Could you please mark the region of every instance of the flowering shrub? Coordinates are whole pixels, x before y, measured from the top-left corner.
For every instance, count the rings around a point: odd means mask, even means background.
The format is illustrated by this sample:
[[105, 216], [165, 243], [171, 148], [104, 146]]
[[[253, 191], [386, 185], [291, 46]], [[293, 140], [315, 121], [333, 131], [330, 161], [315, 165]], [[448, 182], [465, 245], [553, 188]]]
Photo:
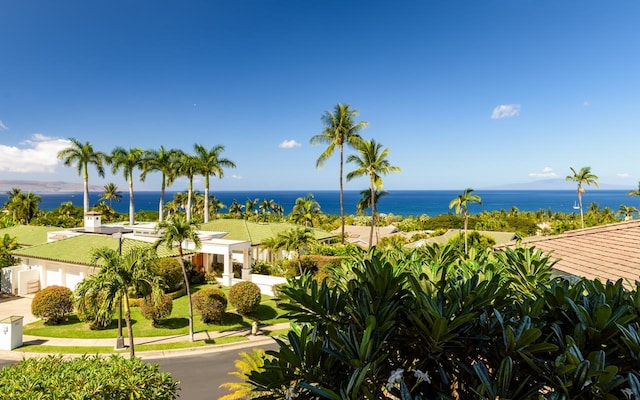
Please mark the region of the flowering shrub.
[[261, 299], [261, 292], [259, 287], [255, 283], [248, 281], [243, 281], [232, 286], [229, 291], [229, 299], [231, 303], [236, 309], [239, 314], [246, 315], [256, 310], [256, 308], [260, 305]]
[[206, 287], [201, 289], [192, 296], [193, 306], [201, 315], [203, 322], [208, 323], [221, 322], [227, 306], [227, 299], [224, 293], [220, 289], [213, 287]]
[[155, 299], [152, 297], [143, 298], [140, 304], [140, 308], [141, 312], [144, 317], [153, 321], [153, 325], [157, 326], [161, 320], [171, 314], [173, 307], [173, 300], [171, 296], [164, 293], [159, 299]]
[[60, 286], [49, 286], [37, 292], [32, 301], [31, 308], [34, 316], [44, 319], [45, 324], [50, 324], [55, 325], [61, 323], [65, 316], [73, 311], [73, 292], [68, 288]]

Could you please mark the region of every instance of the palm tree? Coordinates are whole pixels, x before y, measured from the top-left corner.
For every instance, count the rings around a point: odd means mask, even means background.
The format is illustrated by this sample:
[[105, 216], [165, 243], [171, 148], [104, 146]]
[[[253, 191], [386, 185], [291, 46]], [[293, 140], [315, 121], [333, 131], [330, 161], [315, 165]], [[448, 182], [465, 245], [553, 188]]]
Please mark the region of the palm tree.
[[623, 204], [619, 206], [619, 210], [614, 214], [617, 216], [624, 216], [625, 221], [633, 219], [633, 215], [634, 213], [638, 213], [639, 209], [634, 206], [627, 206]]
[[197, 232], [197, 225], [178, 216], [175, 216], [170, 219], [164, 221], [158, 225], [160, 236], [155, 245], [157, 247], [164, 244], [169, 250], [176, 246], [178, 250], [180, 264], [182, 269], [188, 301], [189, 315], [189, 328], [190, 340], [194, 342], [193, 313], [190, 285], [184, 261], [183, 245], [188, 241], [192, 242], [195, 249], [200, 248], [201, 242]]
[[482, 204], [480, 196], [472, 194], [474, 190], [470, 188], [466, 188], [463, 193], [452, 200], [449, 204], [450, 209], [455, 207], [455, 213], [459, 215], [461, 214], [465, 217], [464, 224], [465, 252], [466, 255], [468, 251], [467, 235], [468, 223], [469, 212], [468, 211], [468, 205], [472, 203]]
[[[228, 159], [220, 157], [225, 148], [221, 145], [216, 145], [210, 150], [199, 144], [195, 144], [194, 147], [196, 155], [199, 159], [200, 163], [199, 168], [199, 173], [203, 175], [205, 179], [205, 187], [204, 196], [207, 200], [209, 197], [209, 177], [212, 176], [223, 177], [223, 167], [231, 168], [235, 168], [236, 166], [234, 162]], [[209, 222], [209, 203], [205, 201], [204, 208], [204, 221], [205, 223]]]
[[14, 221], [26, 224], [29, 224], [32, 219], [38, 214], [39, 210], [38, 204], [42, 201], [41, 197], [31, 192], [25, 193], [18, 189], [14, 188], [11, 192], [8, 192], [9, 198], [4, 207], [10, 212]]
[[182, 153], [180, 150], [175, 149], [167, 150], [162, 144], [158, 150], [146, 150], [140, 178], [143, 182], [146, 178], [147, 173], [154, 171], [157, 171], [161, 173], [161, 190], [158, 209], [159, 213], [159, 221], [162, 222], [164, 218], [164, 201], [166, 188], [172, 184], [177, 175], [176, 171], [173, 167], [174, 160], [179, 157]]
[[357, 148], [362, 139], [358, 133], [368, 126], [368, 122], [364, 121], [355, 122], [354, 118], [358, 116], [358, 111], [350, 108], [350, 104], [342, 104], [338, 103], [334, 108], [333, 112], [326, 110], [321, 119], [324, 125], [323, 133], [313, 136], [310, 140], [311, 144], [328, 144], [328, 147], [321, 153], [316, 162], [316, 168], [322, 167], [327, 160], [333, 153], [337, 146], [340, 152], [339, 159], [339, 187], [342, 243], [344, 244], [345, 217], [344, 212], [343, 189], [344, 144], [352, 147]]
[[295, 251], [300, 273], [302, 276], [303, 272], [301, 258], [301, 254], [304, 249], [317, 241], [313, 233], [309, 228], [296, 227], [291, 229], [281, 232], [276, 236], [275, 241], [271, 245], [276, 249], [283, 249], [289, 252]]
[[186, 218], [188, 222], [191, 221], [192, 213], [191, 206], [192, 208], [193, 182], [194, 176], [199, 173], [200, 161], [197, 157], [189, 154], [182, 153], [181, 155], [174, 160], [173, 167], [179, 176], [184, 176], [188, 178], [188, 191], [187, 202], [185, 207], [186, 213]]
[[57, 155], [58, 158], [63, 160], [65, 166], [70, 166], [76, 163], [78, 175], [83, 174], [84, 196], [84, 213], [86, 214], [89, 210], [89, 196], [88, 173], [88, 168], [89, 164], [95, 165], [100, 177], [104, 177], [104, 173], [103, 162], [105, 158], [105, 153], [94, 151], [93, 147], [88, 141], [83, 144], [74, 138], [70, 138], [71, 146], [60, 151]]
[[587, 190], [581, 185], [585, 184], [586, 186], [593, 184], [596, 188], [600, 188], [597, 181], [598, 177], [591, 173], [591, 167], [582, 167], [578, 172], [571, 166], [572, 175], [566, 176], [566, 181], [570, 181], [577, 182], [577, 192], [579, 207], [580, 208], [581, 222], [582, 229], [584, 229], [584, 216], [583, 211], [582, 194]]
[[81, 281], [76, 289], [79, 310], [86, 312], [94, 304], [99, 306], [99, 314], [111, 317], [117, 305], [121, 303], [125, 309], [124, 316], [129, 338], [130, 356], [135, 357], [133, 332], [130, 315], [129, 293], [134, 291], [144, 293], [151, 296], [157, 302], [163, 294], [162, 285], [158, 276], [151, 272], [150, 266], [155, 260], [155, 250], [151, 247], [139, 247], [133, 248], [122, 254], [117, 250], [106, 247], [102, 247], [93, 251], [92, 260], [96, 265], [100, 266], [100, 270], [97, 274], [91, 275]]
[[236, 199], [234, 199], [229, 207], [228, 211], [230, 214], [234, 214], [236, 218], [237, 218], [243, 214], [243, 212], [245, 205], [240, 204]]
[[636, 190], [629, 191], [627, 194], [630, 196], [640, 196], [640, 180], [638, 183], [638, 189]]
[[355, 155], [350, 155], [347, 159], [347, 163], [354, 163], [357, 168], [347, 174], [347, 181], [359, 176], [368, 176], [370, 185], [372, 216], [369, 244], [371, 245], [373, 241], [373, 235], [375, 223], [376, 209], [376, 205], [377, 201], [375, 197], [376, 191], [381, 190], [383, 185], [381, 175], [385, 175], [389, 173], [400, 172], [400, 168], [396, 166], [391, 166], [387, 158], [389, 152], [389, 148], [383, 148], [381, 144], [372, 139], [369, 141], [361, 141], [358, 145], [357, 149], [359, 154]]
[[122, 196], [121, 192], [118, 190], [118, 186], [114, 183], [110, 182], [112, 183], [105, 184], [103, 188], [103, 193], [100, 198], [101, 201], [109, 200], [109, 207], [113, 208], [112, 207], [112, 200], [118, 202], [121, 200]]
[[314, 227], [314, 220], [321, 212], [320, 206], [312, 194], [307, 194], [306, 196], [297, 198], [293, 207], [290, 217], [293, 222], [307, 226]]
[[252, 214], [257, 214], [259, 210], [255, 207], [257, 207], [259, 202], [259, 198], [254, 198], [253, 200], [249, 198], [245, 201], [245, 211], [244, 209], [246, 219], [249, 219]]
[[[365, 189], [360, 192], [361, 197], [357, 204], [356, 209], [356, 214], [363, 214], [364, 210], [371, 207], [371, 201], [372, 197], [370, 189]], [[385, 190], [381, 191], [376, 191], [373, 196], [376, 202], [376, 206], [380, 198], [384, 196], [389, 194], [389, 192]]]
[[121, 169], [124, 177], [127, 180], [129, 189], [129, 225], [133, 226], [135, 222], [134, 221], [135, 210], [134, 203], [133, 180], [133, 173], [136, 168], [142, 169], [144, 158], [144, 153], [142, 149], [138, 148], [132, 148], [128, 150], [122, 147], [116, 147], [108, 158], [108, 162], [112, 167], [112, 171], [114, 174]]

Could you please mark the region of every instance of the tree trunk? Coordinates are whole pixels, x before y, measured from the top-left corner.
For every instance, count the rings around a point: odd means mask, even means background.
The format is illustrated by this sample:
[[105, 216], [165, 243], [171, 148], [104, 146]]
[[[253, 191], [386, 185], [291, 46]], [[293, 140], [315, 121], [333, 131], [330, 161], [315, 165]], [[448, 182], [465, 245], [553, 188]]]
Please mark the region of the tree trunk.
[[189, 182], [188, 194], [186, 212], [186, 216], [187, 222], [191, 222], [191, 211], [192, 195], [193, 179], [191, 176]]
[[163, 218], [164, 200], [166, 185], [165, 176], [163, 173], [162, 178], [161, 191], [159, 203], [159, 222], [163, 222]]
[[130, 197], [129, 212], [129, 223], [131, 227], [135, 224], [134, 219], [135, 210], [134, 205], [133, 181], [132, 176], [131, 175], [129, 181], [129, 193]]
[[88, 182], [88, 178], [87, 165], [84, 166], [84, 167], [83, 190], [84, 188], [84, 197], [83, 201], [84, 213], [85, 215], [89, 210], [89, 197]]
[[340, 145], [340, 164], [339, 173], [340, 177], [339, 178], [339, 186], [340, 190], [339, 197], [340, 206], [341, 226], [341, 244], [345, 245], [345, 217], [344, 212], [343, 189], [343, 145]]
[[584, 220], [583, 211], [582, 194], [579, 186], [578, 191], [578, 200], [580, 209], [581, 221], [581, 226], [583, 230], [584, 228]]
[[207, 175], [205, 178], [205, 186], [204, 197], [205, 195], [204, 202], [204, 223], [210, 222], [209, 221], [209, 178]]
[[129, 339], [130, 354], [130, 358], [134, 358], [135, 356], [134, 342], [133, 331], [131, 323], [130, 312], [130, 308], [129, 304], [128, 297], [125, 292], [124, 300], [125, 304], [125, 320], [127, 328]]
[[464, 243], [465, 255], [468, 254], [467, 241], [467, 237], [468, 219], [468, 211], [465, 210], [464, 216], [465, 214], [464, 229]]
[[179, 244], [178, 247], [180, 263], [182, 268], [183, 276], [185, 284], [187, 298], [188, 298], [189, 322], [189, 329], [190, 341], [193, 342], [194, 340], [193, 315], [192, 301], [191, 297], [190, 286], [188, 277], [185, 266], [183, 257], [182, 244]]
[[369, 242], [369, 246], [370, 248], [373, 244], [373, 237], [375, 222], [376, 211], [375, 190], [374, 185], [373, 178], [371, 178], [371, 201], [372, 217], [370, 233]]

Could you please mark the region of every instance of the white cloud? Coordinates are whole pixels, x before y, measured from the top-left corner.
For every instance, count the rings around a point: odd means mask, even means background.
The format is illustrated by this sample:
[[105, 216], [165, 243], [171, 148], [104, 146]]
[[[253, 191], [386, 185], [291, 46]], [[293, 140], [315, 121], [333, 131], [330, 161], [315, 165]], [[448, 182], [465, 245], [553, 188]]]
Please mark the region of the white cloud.
[[529, 177], [536, 178], [553, 178], [558, 177], [558, 176], [551, 167], [546, 167], [540, 172], [533, 172], [529, 173]]
[[234, 179], [241, 180], [243, 179], [243, 176], [233, 174], [231, 177]]
[[0, 171], [4, 171], [20, 173], [53, 173], [59, 161], [57, 157], [58, 152], [63, 149], [69, 147], [70, 142], [65, 139], [50, 138], [41, 134], [34, 134], [31, 138], [20, 143], [21, 147], [0, 145]]
[[278, 145], [279, 148], [288, 149], [294, 148], [297, 147], [301, 147], [301, 144], [297, 142], [294, 140], [286, 140], [284, 141]]
[[7, 126], [1, 121], [3, 120], [0, 120], [0, 130], [8, 130]]
[[504, 105], [500, 105], [495, 108], [494, 109], [491, 116], [492, 119], [499, 119], [512, 117], [519, 116], [521, 107], [519, 104], [506, 104]]
[[632, 174], [624, 172], [626, 173], [618, 173], [617, 176], [621, 178], [630, 178]]

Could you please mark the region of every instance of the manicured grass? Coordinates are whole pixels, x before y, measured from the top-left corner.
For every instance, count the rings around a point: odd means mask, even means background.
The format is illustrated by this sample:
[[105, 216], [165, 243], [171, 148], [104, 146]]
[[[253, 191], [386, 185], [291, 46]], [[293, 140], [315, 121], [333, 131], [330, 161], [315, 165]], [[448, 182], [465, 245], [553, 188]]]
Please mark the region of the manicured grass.
[[[284, 312], [277, 308], [275, 301], [269, 296], [263, 296], [261, 304], [249, 319], [235, 313], [230, 303], [224, 318], [221, 324], [207, 324], [203, 323], [198, 313], [194, 310], [194, 332], [201, 332], [206, 331], [210, 332], [229, 331], [251, 327], [253, 319], [258, 320], [261, 325], [270, 325], [289, 321], [281, 317]], [[173, 313], [158, 326], [154, 327], [151, 321], [144, 318], [137, 307], [131, 308], [131, 317], [134, 337], [170, 336], [188, 334], [188, 305], [187, 296], [173, 300]], [[80, 321], [74, 313], [67, 320], [59, 325], [45, 325], [42, 320], [23, 326], [23, 334], [47, 337], [74, 338], [117, 338], [117, 315], [108, 328], [103, 330], [91, 330], [88, 323]], [[192, 294], [206, 285], [193, 286]], [[123, 336], [128, 337], [125, 324], [123, 319]], [[223, 288], [224, 293], [228, 293], [228, 288]]]
[[[19, 352], [32, 352], [54, 354], [105, 354], [126, 353], [130, 352], [128, 348], [117, 350], [110, 346], [56, 346], [32, 344], [27, 344], [13, 350]], [[143, 344], [134, 346], [136, 352], [171, 350], [176, 349], [195, 348], [247, 341], [248, 339], [243, 336], [228, 336], [230, 337], [217, 338], [214, 340], [200, 340], [193, 342], [175, 342], [163, 344]]]

